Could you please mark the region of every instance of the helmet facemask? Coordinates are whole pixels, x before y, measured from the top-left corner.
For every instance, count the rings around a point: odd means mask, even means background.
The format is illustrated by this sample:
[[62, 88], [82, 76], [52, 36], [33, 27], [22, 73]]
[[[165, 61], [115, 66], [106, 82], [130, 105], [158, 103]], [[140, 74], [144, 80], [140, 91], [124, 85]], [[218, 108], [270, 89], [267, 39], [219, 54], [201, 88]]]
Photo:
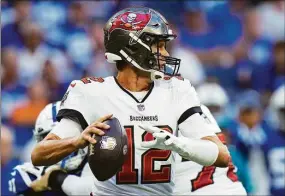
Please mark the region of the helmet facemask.
[[[151, 69], [162, 72], [167, 75], [172, 76], [177, 75], [179, 70], [180, 64], [180, 59], [169, 56], [165, 56], [160, 53], [159, 52], [159, 45], [161, 41], [166, 43], [165, 44], [175, 38], [175, 36], [168, 36], [154, 35], [154, 40], [152, 44], [152, 45], [155, 44], [157, 48], [156, 52], [154, 53], [153, 54], [157, 62], [155, 65], [157, 66], [153, 66], [149, 68]], [[149, 36], [151, 36], [150, 34]]]
[[[147, 33], [143, 33], [140, 39], [133, 35], [129, 35], [136, 39], [135, 41], [123, 48], [123, 57], [126, 52], [125, 56], [127, 60], [139, 69], [157, 74], [154, 79], [158, 79], [164, 75], [173, 76], [177, 75], [179, 70], [180, 64], [180, 59], [169, 56], [165, 56], [159, 53], [159, 43], [162, 41], [166, 43], [176, 37], [175, 35], [158, 35]], [[152, 46], [156, 44], [156, 51], [152, 51]], [[160, 72], [161, 74], [156, 73]]]

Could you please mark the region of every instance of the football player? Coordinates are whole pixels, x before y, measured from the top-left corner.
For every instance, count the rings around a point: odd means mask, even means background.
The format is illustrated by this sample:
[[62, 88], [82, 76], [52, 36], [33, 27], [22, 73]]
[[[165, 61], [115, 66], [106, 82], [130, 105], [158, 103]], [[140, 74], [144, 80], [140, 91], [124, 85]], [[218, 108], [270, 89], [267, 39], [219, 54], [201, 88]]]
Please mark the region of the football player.
[[[91, 194], [96, 195], [151, 194], [168, 195], [173, 192], [173, 175], [174, 151], [184, 158], [205, 166], [228, 167], [230, 156], [226, 146], [216, 137], [217, 127], [205, 117], [201, 109], [199, 100], [193, 87], [188, 80], [173, 76], [179, 72], [180, 59], [169, 56], [166, 49], [167, 43], [176, 37], [171, 30], [165, 18], [155, 10], [147, 8], [128, 8], [120, 11], [110, 18], [104, 29], [104, 39], [106, 51], [105, 55], [107, 60], [112, 63], [116, 63], [118, 73], [116, 77], [108, 77], [104, 78], [88, 77], [71, 83], [62, 101], [62, 106], [56, 118], [60, 121], [53, 129], [34, 149], [32, 153], [32, 161], [34, 165], [50, 165], [54, 164], [78, 149], [85, 148], [88, 144], [97, 142], [91, 135], [104, 135], [109, 127], [103, 122], [113, 116], [117, 117], [126, 131], [128, 138], [128, 157], [121, 169], [117, 174], [107, 181], [94, 181], [96, 189]], [[180, 138], [176, 137], [178, 128], [184, 137]]]
[[228, 96], [226, 92], [219, 84], [215, 83], [204, 83], [197, 88], [197, 93], [201, 103], [207, 107], [210, 111], [214, 118], [218, 123], [224, 119], [226, 115], [226, 107], [228, 104], [229, 100]]
[[[51, 192], [52, 195], [88, 195], [91, 190], [90, 188], [94, 178], [92, 173], [86, 160], [86, 153], [81, 148], [80, 150], [69, 156], [62, 161], [50, 167], [35, 167], [29, 162], [16, 166], [11, 173], [11, 178], [9, 181], [9, 190], [15, 194], [30, 195], [36, 192]], [[52, 129], [57, 124], [56, 116], [61, 102], [55, 102], [57, 103], [48, 104], [41, 112], [37, 118], [34, 131], [34, 135], [36, 142], [40, 142]]]
[[273, 94], [271, 98], [269, 107], [273, 112], [274, 116], [276, 116], [276, 120], [274, 122], [276, 126], [276, 130], [271, 130], [266, 132], [267, 138], [266, 142], [262, 145], [262, 149], [264, 153], [265, 160], [268, 170], [270, 177], [270, 191], [271, 195], [278, 196], [284, 195], [285, 191], [285, 133], [285, 85], [280, 86]]
[[[217, 195], [246, 195], [246, 192], [242, 184], [240, 183], [236, 174], [235, 167], [232, 163], [226, 168], [222, 168], [211, 166], [206, 167], [182, 158], [179, 156], [177, 156], [177, 161], [175, 169], [175, 182], [174, 195], [206, 195], [210, 193]], [[222, 87], [217, 84], [213, 83], [207, 83], [202, 85], [197, 88], [197, 92], [202, 104], [201, 107], [202, 111], [216, 128], [216, 133], [221, 140], [221, 141], [226, 142], [226, 139], [215, 120], [222, 120], [225, 111], [225, 107], [228, 102], [228, 97], [226, 93]], [[177, 136], [183, 137], [179, 131]], [[217, 119], [213, 118], [216, 117]]]

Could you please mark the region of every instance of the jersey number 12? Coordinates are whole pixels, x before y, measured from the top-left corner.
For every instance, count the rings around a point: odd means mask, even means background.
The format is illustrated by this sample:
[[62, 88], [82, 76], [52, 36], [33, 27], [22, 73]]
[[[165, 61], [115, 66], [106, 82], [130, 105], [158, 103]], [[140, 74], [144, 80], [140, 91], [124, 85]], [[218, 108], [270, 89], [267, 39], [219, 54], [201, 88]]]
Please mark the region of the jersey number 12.
[[[161, 183], [165, 183], [170, 182], [171, 169], [171, 165], [165, 165], [161, 166], [159, 170], [155, 170], [154, 165], [155, 161], [167, 161], [171, 155], [171, 151], [167, 150], [154, 149], [150, 149], [142, 154], [141, 161], [141, 184]], [[117, 184], [138, 184], [138, 169], [135, 168], [135, 154], [134, 131], [134, 126], [124, 126], [127, 134], [128, 140], [128, 156], [123, 166], [122, 167], [121, 171], [117, 172], [116, 179]], [[142, 141], [149, 141], [154, 139], [151, 133], [145, 132], [142, 135]], [[168, 126], [156, 126], [159, 128], [163, 129], [172, 133], [172, 129]]]

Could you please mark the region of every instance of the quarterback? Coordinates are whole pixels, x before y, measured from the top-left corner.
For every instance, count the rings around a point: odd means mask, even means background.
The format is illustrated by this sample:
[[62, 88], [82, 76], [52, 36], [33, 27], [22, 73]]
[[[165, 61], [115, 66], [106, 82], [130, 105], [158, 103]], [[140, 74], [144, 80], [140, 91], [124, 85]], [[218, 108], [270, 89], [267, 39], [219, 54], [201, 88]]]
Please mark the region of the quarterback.
[[[118, 71], [117, 76], [103, 78], [89, 77], [71, 82], [62, 101], [60, 110], [57, 116], [59, 122], [49, 134], [33, 149], [32, 156], [33, 165], [51, 165], [56, 163], [73, 152], [86, 147], [90, 143], [97, 143], [91, 134], [103, 135], [110, 128], [103, 122], [115, 115], [125, 129], [128, 137], [128, 157], [121, 169], [117, 174], [107, 181], [94, 181], [94, 188], [91, 195], [131, 195], [153, 194], [168, 195], [172, 194], [174, 185], [174, 170], [175, 154], [177, 153], [184, 158], [205, 166], [228, 167], [230, 156], [226, 146], [222, 143], [216, 135], [217, 129], [201, 110], [200, 103], [194, 88], [188, 80], [177, 77], [180, 64], [180, 60], [169, 55], [166, 49], [167, 43], [176, 37], [171, 30], [165, 18], [155, 10], [147, 8], [127, 8], [117, 13], [109, 19], [104, 29], [104, 42], [106, 51], [105, 56], [108, 62], [116, 64]], [[178, 129], [184, 137], [177, 137]]]

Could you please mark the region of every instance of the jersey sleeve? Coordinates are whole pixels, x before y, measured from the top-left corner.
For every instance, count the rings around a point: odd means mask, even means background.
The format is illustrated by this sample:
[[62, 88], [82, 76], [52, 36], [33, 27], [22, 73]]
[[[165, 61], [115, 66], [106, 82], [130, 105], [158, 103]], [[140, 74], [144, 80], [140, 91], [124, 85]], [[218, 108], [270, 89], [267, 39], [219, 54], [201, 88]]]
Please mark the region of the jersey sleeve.
[[70, 137], [75, 137], [80, 135], [83, 129], [80, 124], [79, 124], [77, 120], [73, 120], [66, 118], [62, 118], [61, 121], [54, 126], [50, 133], [52, 133], [56, 135], [62, 139]]
[[178, 79], [174, 79], [175, 85], [177, 90], [176, 93], [176, 99], [177, 105], [176, 105], [178, 112], [177, 114], [178, 118], [178, 125], [184, 122], [187, 118], [196, 113], [201, 112], [200, 103], [199, 99], [196, 92], [194, 88], [189, 81], [190, 80], [185, 79], [182, 81]]
[[88, 99], [88, 93], [84, 92], [86, 91], [84, 84], [80, 81], [76, 80], [72, 81], [64, 96], [61, 101], [60, 109], [57, 115], [57, 120], [59, 121], [63, 118], [65, 118], [73, 120], [79, 123], [81, 126], [83, 130], [91, 123], [91, 117], [90, 110], [88, 110], [88, 104], [90, 104], [90, 102]]
[[210, 111], [205, 105], [201, 105], [201, 109], [203, 113], [205, 116], [205, 118], [208, 118], [209, 122], [213, 127], [215, 133], [218, 134], [216, 133], [220, 133], [222, 132], [219, 126], [218, 125], [218, 124]]
[[196, 92], [194, 88], [189, 81], [185, 79], [185, 80], [180, 82], [180, 85], [176, 88], [178, 89], [177, 98], [178, 118], [177, 122], [178, 128], [182, 135], [182, 136], [191, 138], [198, 139], [208, 136], [216, 136], [215, 132], [220, 132], [220, 130], [209, 110], [205, 106], [201, 106], [200, 101]]

